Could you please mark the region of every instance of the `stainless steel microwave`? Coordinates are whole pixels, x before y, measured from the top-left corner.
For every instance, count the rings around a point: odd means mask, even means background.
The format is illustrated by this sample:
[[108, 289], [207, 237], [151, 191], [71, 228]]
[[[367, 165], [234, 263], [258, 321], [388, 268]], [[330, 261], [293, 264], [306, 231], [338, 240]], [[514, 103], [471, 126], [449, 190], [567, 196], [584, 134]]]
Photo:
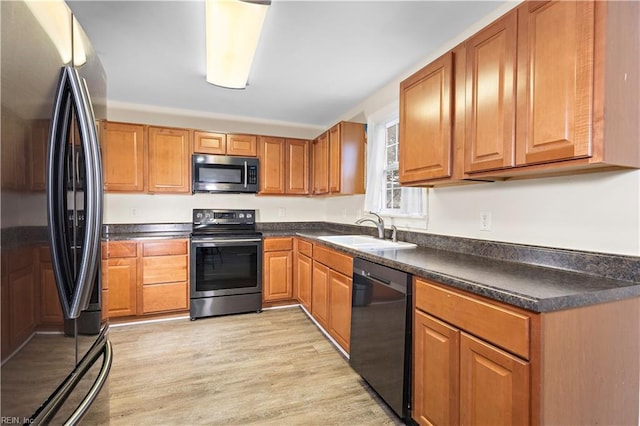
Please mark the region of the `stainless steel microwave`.
[[194, 154], [192, 157], [192, 189], [193, 193], [200, 193], [204, 192], [215, 193], [227, 192], [236, 193], [258, 193], [258, 159], [253, 157], [240, 157], [217, 155], [212, 155]]

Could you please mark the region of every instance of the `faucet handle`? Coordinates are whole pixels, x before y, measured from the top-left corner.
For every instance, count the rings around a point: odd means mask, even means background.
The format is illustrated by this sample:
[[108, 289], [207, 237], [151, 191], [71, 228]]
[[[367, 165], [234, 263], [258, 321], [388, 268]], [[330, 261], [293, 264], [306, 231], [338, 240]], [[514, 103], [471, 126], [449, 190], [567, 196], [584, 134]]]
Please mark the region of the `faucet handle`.
[[391, 238], [393, 243], [394, 242], [397, 242], [397, 227], [395, 225], [391, 225], [392, 234]]

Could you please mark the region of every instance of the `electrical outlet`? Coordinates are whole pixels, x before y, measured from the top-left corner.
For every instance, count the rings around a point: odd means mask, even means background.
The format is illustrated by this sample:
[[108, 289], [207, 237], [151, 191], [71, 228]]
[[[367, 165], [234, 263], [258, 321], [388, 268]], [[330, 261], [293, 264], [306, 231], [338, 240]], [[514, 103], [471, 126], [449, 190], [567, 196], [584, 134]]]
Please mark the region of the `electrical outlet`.
[[132, 217], [136, 217], [137, 215], [137, 209], [135, 208], [131, 208], [130, 211], [130, 213]]
[[480, 230], [483, 231], [491, 231], [492, 219], [492, 217], [491, 212], [484, 211], [486, 212], [480, 212]]
[[278, 209], [278, 217], [282, 218], [285, 217], [286, 212], [285, 208], [282, 208], [282, 207]]

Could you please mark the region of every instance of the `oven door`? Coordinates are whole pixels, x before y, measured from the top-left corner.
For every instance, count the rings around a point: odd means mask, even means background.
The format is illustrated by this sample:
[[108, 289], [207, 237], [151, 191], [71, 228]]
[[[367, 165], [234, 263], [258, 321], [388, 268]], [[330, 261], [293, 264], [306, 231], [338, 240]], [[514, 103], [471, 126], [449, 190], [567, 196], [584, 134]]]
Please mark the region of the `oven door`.
[[192, 237], [191, 244], [191, 269], [190, 292], [191, 298], [197, 298], [256, 293], [262, 293], [262, 238], [239, 238], [227, 239]]

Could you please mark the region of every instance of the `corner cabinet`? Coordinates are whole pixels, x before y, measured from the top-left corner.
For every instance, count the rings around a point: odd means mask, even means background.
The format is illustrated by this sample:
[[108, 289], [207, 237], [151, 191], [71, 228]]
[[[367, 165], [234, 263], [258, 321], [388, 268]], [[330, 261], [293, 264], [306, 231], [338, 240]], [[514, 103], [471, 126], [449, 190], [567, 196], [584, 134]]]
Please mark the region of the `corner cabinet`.
[[312, 261], [313, 251], [313, 243], [296, 238], [294, 241], [295, 248], [294, 267], [294, 295], [307, 312], [311, 314], [312, 286], [313, 260]]
[[332, 194], [337, 195], [350, 194], [364, 194], [366, 137], [364, 124], [352, 122], [340, 122], [314, 140], [313, 145], [313, 195]]

